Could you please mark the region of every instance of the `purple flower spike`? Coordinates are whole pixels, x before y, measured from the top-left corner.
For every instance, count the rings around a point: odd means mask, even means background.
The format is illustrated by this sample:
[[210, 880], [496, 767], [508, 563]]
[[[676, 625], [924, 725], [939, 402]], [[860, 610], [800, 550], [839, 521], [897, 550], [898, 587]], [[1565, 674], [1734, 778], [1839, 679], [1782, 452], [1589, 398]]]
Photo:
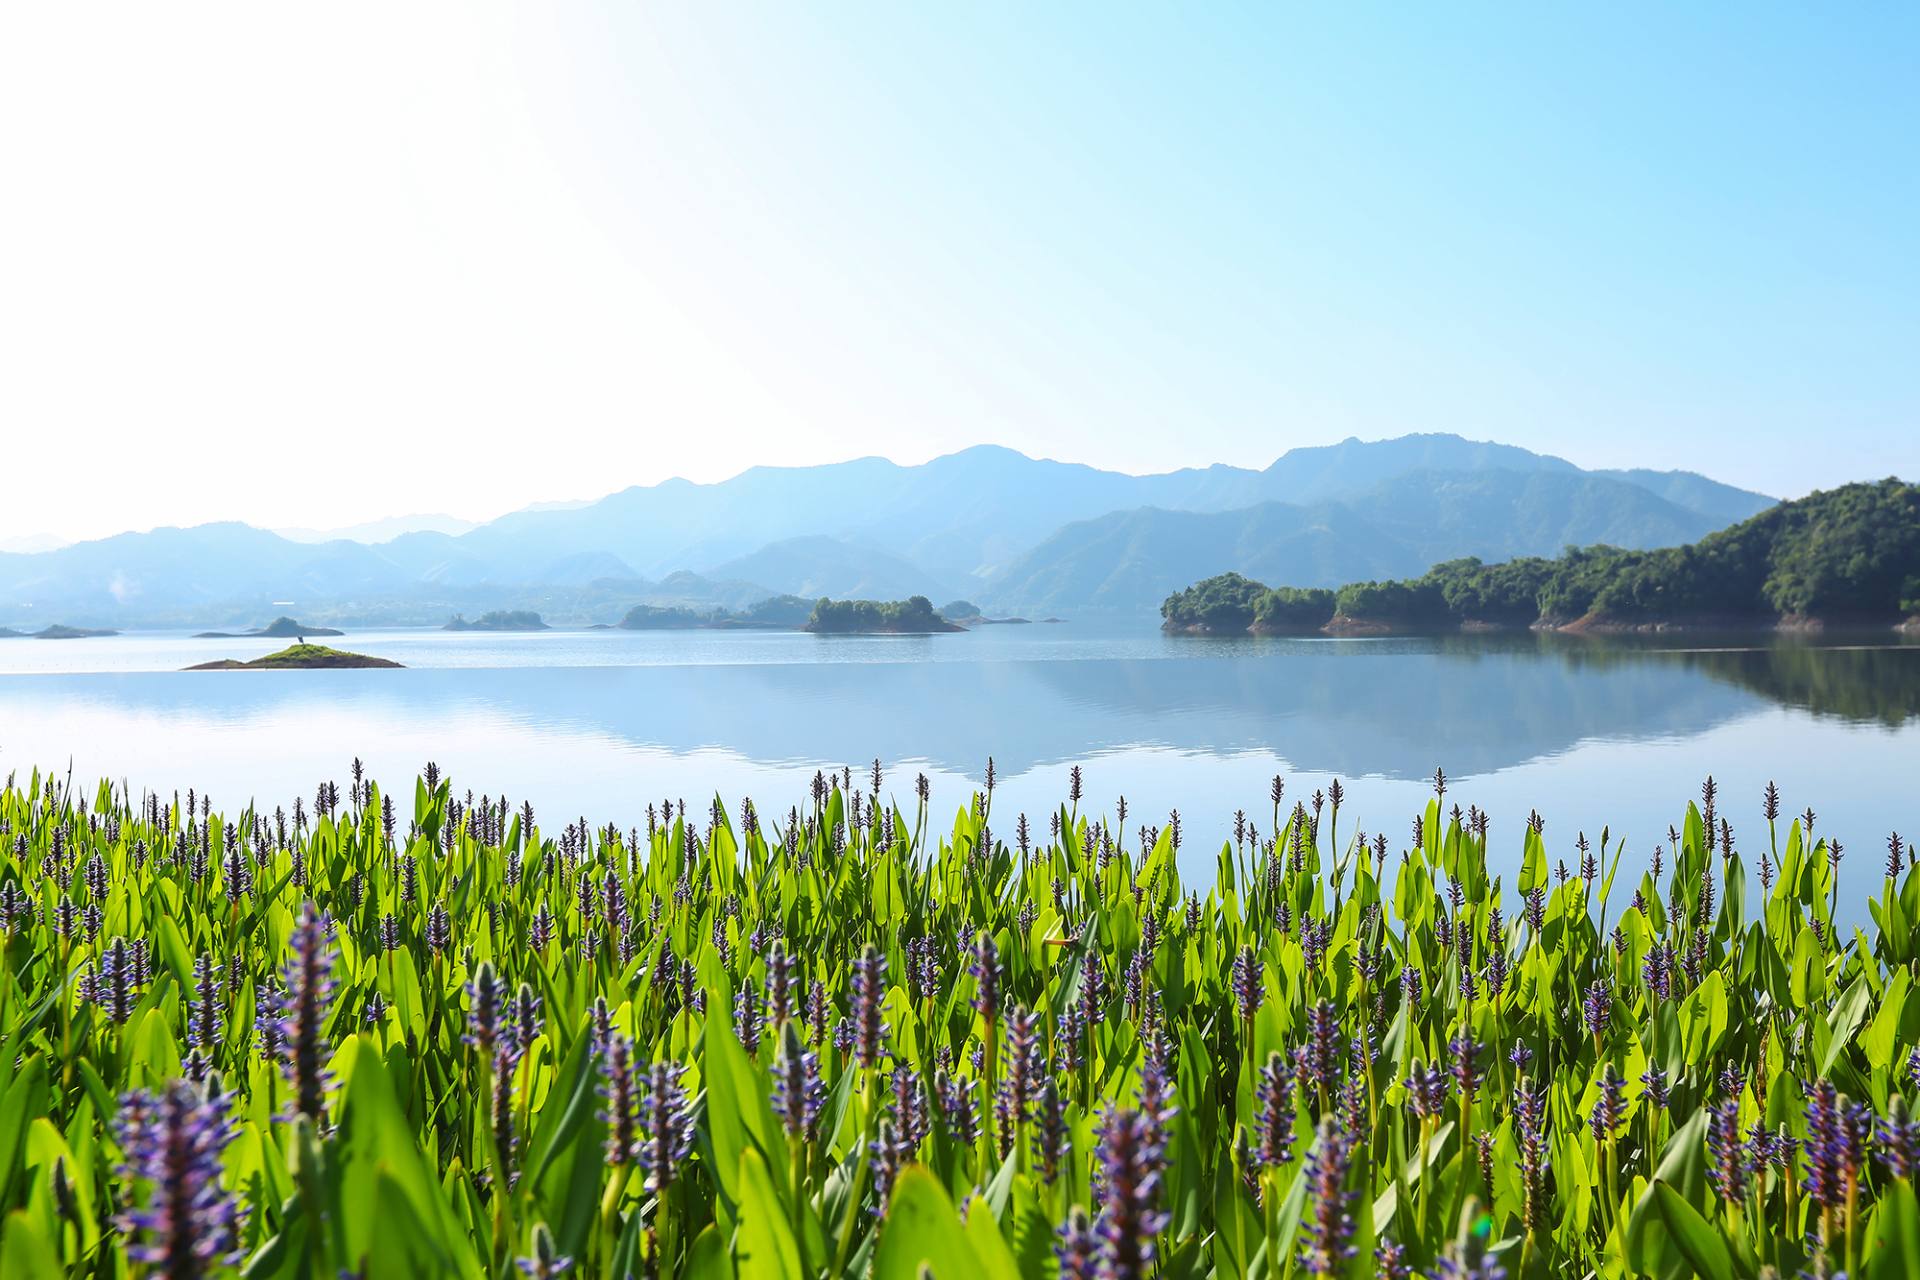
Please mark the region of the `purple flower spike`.
[[880, 1064], [884, 1039], [890, 1029], [881, 1016], [886, 987], [885, 980], [886, 961], [877, 949], [869, 945], [855, 963], [852, 979], [853, 1011], [853, 1050], [861, 1066], [872, 1070]]
[[1340, 1043], [1338, 1013], [1330, 1001], [1321, 1000], [1308, 1011], [1304, 1070], [1316, 1088], [1322, 1091], [1331, 1091], [1339, 1081], [1344, 1057]]
[[1102, 1170], [1102, 1212], [1097, 1226], [1103, 1243], [1103, 1276], [1116, 1280], [1142, 1280], [1150, 1273], [1156, 1254], [1156, 1238], [1165, 1228], [1170, 1218], [1159, 1207], [1166, 1137], [1161, 1127], [1143, 1112], [1115, 1107], [1102, 1114], [1097, 1148]]
[[1548, 1226], [1546, 1191], [1547, 1162], [1544, 1135], [1546, 1104], [1546, 1087], [1533, 1089], [1523, 1080], [1514, 1097], [1514, 1113], [1521, 1177], [1524, 1193], [1523, 1216], [1527, 1228], [1535, 1233], [1545, 1231]]
[[1035, 1105], [1036, 1123], [1033, 1139], [1033, 1153], [1040, 1170], [1043, 1183], [1051, 1184], [1059, 1177], [1070, 1146], [1070, 1129], [1066, 1109], [1066, 1101], [1054, 1079], [1050, 1076], [1043, 1086]]
[[286, 997], [279, 1035], [286, 1057], [287, 1073], [295, 1092], [294, 1107], [317, 1125], [324, 1123], [327, 1076], [322, 1064], [328, 1048], [324, 1036], [324, 1026], [334, 990], [333, 968], [338, 954], [331, 941], [332, 924], [310, 900], [305, 906], [290, 941], [291, 956], [285, 971]]
[[1422, 1120], [1436, 1120], [1443, 1111], [1447, 1094], [1447, 1075], [1435, 1067], [1427, 1067], [1415, 1062], [1405, 1083], [1409, 1093], [1409, 1103], [1416, 1117]]
[[931, 1133], [931, 1121], [928, 1113], [926, 1095], [917, 1072], [904, 1063], [898, 1063], [891, 1072], [892, 1116], [895, 1127], [895, 1155], [897, 1163], [904, 1164], [916, 1158], [919, 1148]]
[[979, 1141], [980, 1124], [976, 1101], [976, 1087], [965, 1078], [938, 1071], [935, 1077], [935, 1092], [947, 1130], [954, 1141], [964, 1147], [970, 1147]]
[[657, 1063], [642, 1077], [639, 1099], [640, 1135], [636, 1153], [648, 1185], [657, 1191], [663, 1190], [673, 1182], [691, 1151], [694, 1137], [694, 1123], [684, 1087], [679, 1081], [683, 1070], [675, 1064]]
[[809, 1139], [813, 1138], [826, 1098], [826, 1089], [820, 1075], [817, 1054], [807, 1048], [794, 1024], [788, 1021], [783, 1027], [781, 1045], [774, 1069], [773, 1109], [790, 1136]]
[[190, 1085], [178, 1081], [158, 1096], [142, 1092], [124, 1095], [117, 1137], [127, 1159], [121, 1177], [151, 1184], [145, 1207], [127, 1211], [117, 1221], [119, 1229], [136, 1239], [127, 1254], [172, 1280], [191, 1280], [241, 1261], [236, 1238], [241, 1215], [235, 1198], [221, 1187], [223, 1150], [237, 1133], [225, 1095], [215, 1093], [204, 1098]]
[[1603, 983], [1596, 983], [1588, 988], [1583, 1003], [1583, 1015], [1589, 1035], [1597, 1041], [1605, 1038], [1610, 1024], [1612, 1003], [1610, 989]]
[[997, 1020], [999, 1005], [999, 966], [996, 947], [991, 936], [983, 932], [977, 936], [968, 970], [976, 984], [973, 1006], [990, 1025]]
[[1261, 966], [1251, 947], [1241, 949], [1235, 956], [1232, 966], [1231, 986], [1242, 1022], [1250, 1022], [1261, 1004], [1264, 994]]
[[512, 1034], [516, 1056], [524, 1056], [531, 1051], [533, 1041], [539, 1037], [543, 1029], [540, 1013], [541, 1001], [529, 984], [522, 982], [512, 1002]]
[[762, 1026], [755, 996], [755, 989], [750, 983], [743, 983], [735, 992], [732, 1016], [735, 1035], [750, 1058], [758, 1058]]
[[1262, 1170], [1290, 1163], [1293, 1158], [1294, 1129], [1293, 1082], [1287, 1065], [1279, 1052], [1272, 1052], [1260, 1072], [1255, 1090], [1255, 1108], [1257, 1140], [1255, 1157]]
[[1450, 1069], [1454, 1083], [1463, 1095], [1463, 1101], [1474, 1093], [1480, 1081], [1480, 1073], [1476, 1062], [1483, 1046], [1468, 1034], [1451, 1039], [1448, 1046], [1452, 1060]]
[[773, 1026], [780, 1027], [787, 1023], [794, 1015], [797, 994], [794, 984], [795, 961], [782, 942], [775, 941], [767, 959], [766, 1000], [767, 1015]]
[[1888, 1117], [1880, 1123], [1879, 1132], [1881, 1161], [1893, 1176], [1910, 1180], [1920, 1173], [1920, 1122], [1912, 1118], [1904, 1101], [1897, 1096], [1891, 1100]]
[[1346, 1260], [1355, 1254], [1349, 1242], [1355, 1227], [1347, 1206], [1346, 1178], [1352, 1148], [1345, 1133], [1331, 1116], [1321, 1118], [1317, 1140], [1307, 1157], [1304, 1172], [1310, 1204], [1302, 1222], [1302, 1241], [1298, 1260], [1310, 1275], [1330, 1275], [1344, 1270]]
[[999, 1128], [999, 1148], [1003, 1158], [1011, 1148], [1017, 1127], [1026, 1120], [1038, 1088], [1038, 1080], [1043, 1064], [1038, 1032], [1039, 1017], [1024, 1006], [1015, 1006], [1006, 1017], [1006, 1045], [1004, 1057], [1004, 1069], [995, 1103]]
[[600, 1054], [601, 1081], [600, 1093], [605, 1105], [600, 1117], [607, 1128], [606, 1160], [611, 1165], [622, 1166], [632, 1159], [637, 1136], [635, 1124], [636, 1089], [631, 1042], [622, 1034], [609, 1030], [602, 1043]]
[[1096, 1280], [1100, 1273], [1101, 1239], [1083, 1207], [1075, 1206], [1059, 1229], [1054, 1251], [1058, 1262], [1060, 1280]]
[[1739, 1204], [1745, 1196], [1748, 1170], [1748, 1150], [1740, 1132], [1737, 1098], [1728, 1096], [1712, 1106], [1708, 1114], [1707, 1143], [1710, 1161], [1709, 1176], [1720, 1197], [1730, 1204]]
[[1644, 1088], [1644, 1094], [1650, 1105], [1663, 1110], [1668, 1107], [1670, 1095], [1666, 1072], [1658, 1063], [1649, 1065], [1640, 1078]]
[[1831, 1081], [1816, 1080], [1807, 1089], [1804, 1189], [1810, 1201], [1823, 1209], [1829, 1209], [1843, 1202], [1845, 1185], [1844, 1166], [1845, 1148], [1843, 1103]]
[[1624, 1082], [1612, 1065], [1608, 1064], [1600, 1083], [1599, 1094], [1589, 1119], [1591, 1130], [1597, 1142], [1609, 1141], [1625, 1121]]

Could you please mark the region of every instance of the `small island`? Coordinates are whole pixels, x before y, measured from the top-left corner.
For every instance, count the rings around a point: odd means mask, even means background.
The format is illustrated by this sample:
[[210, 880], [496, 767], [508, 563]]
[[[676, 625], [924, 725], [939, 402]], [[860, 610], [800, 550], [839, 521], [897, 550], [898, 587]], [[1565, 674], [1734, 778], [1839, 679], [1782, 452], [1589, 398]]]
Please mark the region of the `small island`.
[[287, 616], [280, 616], [265, 626], [235, 633], [213, 631], [197, 633], [192, 638], [201, 639], [280, 638], [298, 639], [307, 636], [337, 637], [345, 633], [337, 629], [303, 624]]
[[1018, 616], [998, 618], [986, 616], [977, 604], [964, 599], [950, 602], [940, 607], [937, 613], [947, 621], [963, 628], [999, 625], [1031, 625], [1031, 619]]
[[448, 631], [517, 632], [551, 630], [538, 612], [523, 610], [493, 610], [481, 614], [478, 618], [470, 620], [458, 613], [441, 628]]
[[403, 664], [387, 659], [332, 649], [325, 646], [309, 644], [296, 644], [278, 652], [245, 662], [229, 659], [199, 664], [184, 669], [190, 671], [214, 671], [372, 668], [401, 668]]
[[617, 626], [624, 630], [745, 629], [802, 629], [812, 616], [813, 604], [797, 596], [781, 595], [761, 600], [740, 611], [717, 606], [709, 609], [697, 609], [683, 605], [671, 606], [642, 603], [632, 607]]
[[879, 602], [866, 600], [835, 601], [825, 598], [819, 600], [803, 630], [818, 634], [929, 634], [963, 632], [965, 628], [950, 622], [936, 611], [927, 597], [916, 595], [904, 601]]
[[90, 629], [57, 624], [48, 626], [36, 632], [30, 633], [31, 638], [46, 640], [59, 640], [104, 637], [118, 635], [117, 631], [109, 629]]

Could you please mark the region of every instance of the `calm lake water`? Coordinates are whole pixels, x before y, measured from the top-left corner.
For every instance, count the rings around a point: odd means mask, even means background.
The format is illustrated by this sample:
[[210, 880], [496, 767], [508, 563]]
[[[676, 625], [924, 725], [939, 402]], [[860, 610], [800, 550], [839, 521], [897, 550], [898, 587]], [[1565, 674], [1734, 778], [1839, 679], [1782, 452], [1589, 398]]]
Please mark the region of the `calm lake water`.
[[1064, 796], [1069, 766], [1083, 764], [1092, 807], [1128, 797], [1131, 828], [1182, 811], [1187, 871], [1206, 876], [1236, 808], [1266, 816], [1269, 779], [1284, 775], [1291, 800], [1341, 778], [1349, 794], [1340, 828], [1388, 831], [1399, 848], [1439, 766], [1452, 778], [1449, 797], [1492, 813], [1495, 851], [1516, 860], [1526, 813], [1540, 810], [1551, 850], [1573, 862], [1575, 836], [1608, 825], [1638, 863], [1712, 772], [1740, 847], [1754, 859], [1766, 842], [1760, 790], [1777, 779], [1788, 811], [1816, 810], [1820, 830], [1845, 842], [1844, 883], [1857, 898], [1878, 885], [1887, 833], [1920, 834], [1920, 644], [1753, 639], [1611, 640], [1530, 635], [1359, 640], [1201, 639], [1067, 623], [931, 637], [828, 637], [772, 632], [550, 632], [523, 636], [370, 629], [331, 643], [405, 662], [409, 670], [183, 673], [177, 668], [216, 657], [257, 657], [281, 642], [200, 640], [160, 632], [74, 641], [0, 640], [0, 772], [49, 769], [166, 791], [195, 786], [223, 805], [290, 803], [361, 756], [376, 777], [399, 782], [432, 758], [465, 787], [532, 801], [549, 826], [574, 816], [634, 825], [650, 800], [752, 797], [765, 814], [802, 800], [814, 769], [883, 760], [890, 789], [909, 799], [915, 772], [930, 776], [937, 810], [951, 815], [997, 760], [996, 827], [1010, 835], [1016, 811], [1043, 817]]

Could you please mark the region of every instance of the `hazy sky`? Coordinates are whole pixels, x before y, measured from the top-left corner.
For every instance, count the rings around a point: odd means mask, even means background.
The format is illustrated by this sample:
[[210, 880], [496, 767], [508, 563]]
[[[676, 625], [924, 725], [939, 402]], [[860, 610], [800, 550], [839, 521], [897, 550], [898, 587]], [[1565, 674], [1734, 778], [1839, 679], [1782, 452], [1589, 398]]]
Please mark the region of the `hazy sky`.
[[1435, 429], [1509, 441], [1596, 465], [1688, 467], [1781, 495], [1920, 465], [1920, 6], [1480, 6], [966, 5], [280, 3], [14, 4], [0, 11], [0, 531], [75, 536], [220, 518], [325, 527], [418, 510], [474, 516], [680, 475], [716, 480], [754, 462], [801, 463], [875, 453], [913, 462], [981, 440], [1135, 471], [1220, 461], [1262, 466], [1290, 446]]

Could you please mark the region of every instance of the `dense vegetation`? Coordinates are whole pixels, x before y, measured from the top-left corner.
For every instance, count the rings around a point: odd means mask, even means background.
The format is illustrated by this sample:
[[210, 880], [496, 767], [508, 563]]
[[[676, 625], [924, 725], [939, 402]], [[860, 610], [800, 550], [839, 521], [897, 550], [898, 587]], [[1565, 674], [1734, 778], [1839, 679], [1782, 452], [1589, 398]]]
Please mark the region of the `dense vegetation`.
[[1322, 588], [1271, 588], [1236, 573], [1228, 573], [1209, 578], [1169, 597], [1161, 607], [1169, 628], [1219, 633], [1242, 631], [1253, 628], [1276, 631], [1307, 631], [1321, 629], [1332, 619], [1335, 609], [1335, 592]]
[[1795, 616], [1844, 621], [1888, 621], [1920, 614], [1920, 488], [1892, 479], [1873, 484], [1857, 484], [1780, 505], [1690, 545], [1650, 551], [1597, 547], [1571, 549], [1556, 559], [1529, 558], [1488, 565], [1470, 557], [1441, 563], [1416, 580], [1350, 582], [1334, 594], [1273, 590], [1234, 574], [1219, 575], [1168, 597], [1161, 610], [1171, 629], [1240, 630], [1263, 623], [1262, 609], [1289, 629], [1311, 629], [1340, 618], [1421, 626], [1562, 624], [1583, 620], [1628, 624], [1677, 620], [1747, 621]]
[[731, 609], [721, 606], [703, 608], [657, 605], [644, 603], [633, 606], [617, 625], [623, 630], [662, 630], [708, 628], [797, 628], [805, 624], [812, 615], [813, 603], [792, 595], [779, 595], [757, 601], [743, 609]]
[[1025, 816], [995, 813], [992, 781], [939, 830], [923, 779], [901, 801], [881, 775], [825, 777], [784, 818], [649, 805], [645, 829], [540, 826], [531, 806], [465, 794], [430, 765], [406, 803], [361, 777], [319, 786], [310, 809], [216, 813], [207, 798], [83, 792], [39, 776], [0, 792], [0, 1271], [13, 1280], [63, 1275], [435, 1276], [594, 1275], [997, 1277], [1378, 1275], [1756, 1277], [1764, 1272], [1910, 1277], [1920, 1265], [1920, 1131], [1910, 1110], [1920, 1084], [1920, 871], [1893, 838], [1869, 933], [1839, 927], [1838, 848], [1766, 794], [1760, 823], [1736, 836], [1712, 786], [1636, 868], [1613, 839], [1551, 837], [1536, 816], [1508, 837], [1521, 860], [1511, 889], [1490, 873], [1487, 815], [1446, 807], [1445, 780], [1401, 842], [1344, 826], [1340, 787], [1289, 805], [1281, 780], [1220, 844], [1209, 881], [1183, 879], [1179, 814], [1157, 828], [1084, 809], [1079, 770], [1043, 836]]
[[445, 624], [443, 629], [451, 631], [533, 631], [549, 629], [539, 613], [526, 610], [491, 610], [470, 621], [458, 613]]
[[903, 601], [835, 600], [823, 598], [817, 602], [805, 627], [809, 631], [825, 633], [919, 633], [959, 631], [963, 629], [941, 617], [926, 597], [915, 595]]

